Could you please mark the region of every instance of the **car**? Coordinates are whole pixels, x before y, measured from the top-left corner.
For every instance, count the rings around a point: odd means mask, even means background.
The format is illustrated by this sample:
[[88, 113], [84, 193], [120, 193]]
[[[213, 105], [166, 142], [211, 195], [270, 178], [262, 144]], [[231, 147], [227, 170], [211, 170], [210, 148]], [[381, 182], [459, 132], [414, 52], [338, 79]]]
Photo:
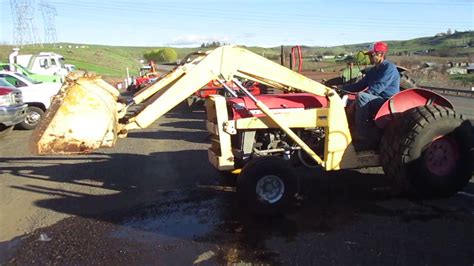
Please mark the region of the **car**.
[[42, 82], [52, 82], [63, 83], [64, 81], [64, 77], [59, 75], [55, 75], [39, 74], [31, 72], [31, 71], [24, 67], [18, 64], [4, 63], [0, 63], [0, 70], [6, 71], [10, 71], [20, 73], [30, 78], [31, 79]]
[[4, 81], [5, 80], [0, 79], [0, 138], [2, 138], [11, 132], [16, 124], [20, 123], [25, 120], [27, 112], [27, 105], [23, 103], [22, 94], [21, 90], [17, 89]]
[[9, 84], [8, 88], [15, 88], [21, 90], [23, 97], [23, 101], [27, 106], [27, 114], [25, 118], [17, 127], [28, 130], [36, 128], [38, 124], [51, 104], [51, 99], [59, 90], [61, 86], [61, 83], [43, 82], [35, 81], [21, 74], [7, 71], [0, 71], [0, 79], [3, 79], [3, 83]]

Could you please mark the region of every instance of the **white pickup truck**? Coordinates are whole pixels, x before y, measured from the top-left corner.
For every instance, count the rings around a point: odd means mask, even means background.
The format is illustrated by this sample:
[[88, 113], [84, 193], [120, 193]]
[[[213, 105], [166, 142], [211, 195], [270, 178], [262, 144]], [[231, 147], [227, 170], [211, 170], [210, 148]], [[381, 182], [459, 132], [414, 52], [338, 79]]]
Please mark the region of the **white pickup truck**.
[[64, 58], [62, 55], [52, 52], [41, 52], [35, 55], [29, 54], [19, 55], [19, 48], [14, 48], [12, 53], [9, 56], [9, 64], [18, 64], [28, 69], [32, 72], [37, 74], [50, 75], [66, 76], [68, 72], [74, 69], [76, 67], [73, 65], [64, 63]]
[[21, 91], [23, 96], [23, 101], [27, 106], [27, 115], [23, 122], [17, 124], [24, 129], [34, 129], [42, 118], [45, 112], [50, 105], [52, 96], [56, 95], [62, 84], [58, 83], [40, 82], [32, 80], [22, 74], [6, 71], [0, 71], [0, 78], [9, 83]]

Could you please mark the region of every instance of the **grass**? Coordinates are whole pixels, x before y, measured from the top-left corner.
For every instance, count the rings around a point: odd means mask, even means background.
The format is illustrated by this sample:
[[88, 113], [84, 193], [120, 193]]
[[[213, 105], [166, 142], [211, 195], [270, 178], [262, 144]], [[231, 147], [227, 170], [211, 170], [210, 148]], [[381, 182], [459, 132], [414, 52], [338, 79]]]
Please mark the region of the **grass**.
[[92, 72], [94, 72], [100, 75], [115, 76], [119, 76], [124, 75], [125, 71], [120, 71], [116, 69], [112, 69], [107, 67], [99, 66], [91, 63], [74, 60], [68, 60], [68, 62], [75, 65], [77, 70], [86, 70]]
[[450, 78], [455, 81], [459, 82], [464, 85], [467, 85], [474, 86], [474, 74], [468, 74], [466, 75], [452, 75]]

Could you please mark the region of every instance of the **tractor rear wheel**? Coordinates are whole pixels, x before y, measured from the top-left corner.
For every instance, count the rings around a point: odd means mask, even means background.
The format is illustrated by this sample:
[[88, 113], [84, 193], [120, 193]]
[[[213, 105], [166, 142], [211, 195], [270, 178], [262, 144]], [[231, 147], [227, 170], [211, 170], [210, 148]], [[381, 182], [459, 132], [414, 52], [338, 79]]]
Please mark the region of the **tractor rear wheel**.
[[267, 157], [261, 157], [254, 159], [245, 165], [237, 180], [237, 191], [239, 200], [243, 208], [248, 208], [253, 214], [263, 216], [271, 216], [282, 212], [287, 209], [294, 198], [296, 191], [296, 182], [288, 162], [279, 157], [269, 156]]
[[405, 74], [401, 74], [400, 79], [400, 90], [402, 91], [408, 89], [416, 88], [417, 86], [415, 81]]
[[451, 109], [433, 105], [417, 107], [409, 110], [393, 121], [385, 131], [382, 141], [380, 157], [384, 171], [394, 182], [397, 187], [417, 196], [430, 198], [450, 196], [464, 187], [471, 177], [470, 153], [471, 141], [471, 127], [470, 122], [463, 119]]

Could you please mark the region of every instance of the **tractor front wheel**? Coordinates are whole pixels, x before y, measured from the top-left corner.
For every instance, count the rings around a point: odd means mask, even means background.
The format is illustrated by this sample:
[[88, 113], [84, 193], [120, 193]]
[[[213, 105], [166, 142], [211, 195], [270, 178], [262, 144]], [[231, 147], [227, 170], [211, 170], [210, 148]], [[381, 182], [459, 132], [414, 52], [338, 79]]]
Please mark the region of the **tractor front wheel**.
[[381, 154], [382, 165], [385, 173], [395, 181], [403, 189], [418, 196], [431, 198], [450, 196], [463, 188], [471, 177], [471, 166], [470, 149], [472, 145], [471, 140], [471, 127], [470, 123], [450, 109], [444, 107], [431, 105], [417, 107], [407, 111], [387, 128], [382, 139]]
[[282, 212], [287, 209], [294, 198], [296, 191], [296, 180], [293, 175], [289, 163], [281, 158], [270, 156], [268, 157], [261, 157], [254, 159], [245, 165], [237, 179], [237, 191], [240, 202], [243, 208], [247, 208], [254, 214], [262, 216], [271, 216]]

